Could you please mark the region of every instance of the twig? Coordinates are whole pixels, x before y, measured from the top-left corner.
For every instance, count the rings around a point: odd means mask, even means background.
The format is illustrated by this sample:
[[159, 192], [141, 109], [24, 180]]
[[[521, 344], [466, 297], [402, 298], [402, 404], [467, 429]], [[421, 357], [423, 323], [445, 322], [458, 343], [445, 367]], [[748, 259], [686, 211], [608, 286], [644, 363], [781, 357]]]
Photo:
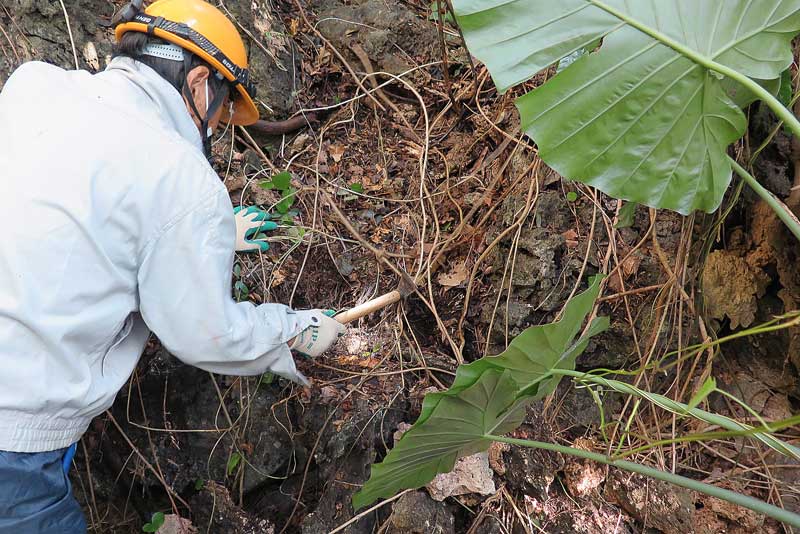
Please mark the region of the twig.
[[273, 172], [277, 173], [281, 172], [272, 162], [268, 156], [264, 152], [256, 142], [245, 128], [241, 127], [240, 126], [240, 130], [247, 139], [252, 148], [257, 152], [262, 159], [270, 168]]
[[356, 515], [352, 518], [338, 527], [328, 533], [329, 534], [336, 534], [340, 532], [350, 525], [356, 522], [365, 516], [383, 506], [393, 501], [398, 499], [405, 494], [413, 490], [407, 489], [390, 498], [385, 500], [384, 500]]
[[422, 142], [422, 140], [408, 121], [405, 116], [395, 104], [387, 97], [385, 93], [378, 84], [376, 73], [366, 52], [360, 44], [356, 43], [349, 47], [363, 65], [366, 72], [366, 76], [375, 93], [388, 107], [392, 109], [401, 120], [417, 142]]
[[13, 41], [12, 41], [3, 27], [3, 25], [0, 25], [0, 32], [2, 32], [11, 47], [12, 51], [13, 52], [17, 62], [21, 62], [22, 61], [14, 45]]
[[[472, 56], [469, 52], [463, 32], [460, 27], [457, 21], [455, 25], [461, 38], [463, 47], [466, 53], [471, 70], [473, 73], [473, 82], [475, 93], [475, 98], [477, 103], [479, 97], [478, 78], [478, 74]], [[455, 10], [454, 9], [451, 0], [445, 0], [446, 6], [454, 20], [456, 20]]]
[[[324, 136], [325, 128], [320, 135], [318, 148], [314, 171], [315, 178], [314, 197], [312, 213], [312, 218], [311, 229], [312, 235], [316, 230], [318, 215], [318, 211], [320, 192], [320, 177], [319, 166], [320, 156], [322, 149], [322, 140]], [[303, 258], [302, 262], [294, 283], [288, 303], [290, 307], [293, 303], [294, 297], [305, 269], [313, 244], [313, 240], [310, 236]]]
[[[443, 72], [446, 90], [449, 99], [453, 107], [457, 105], [453, 94], [449, 71], [449, 67], [447, 53], [448, 53], [447, 46], [444, 35], [443, 21], [444, 15], [442, 11], [446, 13], [448, 8], [442, 9], [441, 0], [435, 0], [434, 2], [437, 25], [437, 30], [442, 52]], [[466, 52], [466, 47], [463, 48]]]
[[376, 247], [360, 234], [360, 233], [343, 213], [335, 202], [326, 191], [321, 191], [322, 198], [351, 236], [357, 240], [361, 245], [369, 250], [378, 260], [382, 261], [397, 275], [402, 278], [408, 277], [408, 274], [401, 270], [386, 258], [385, 252]]
[[72, 49], [75, 65], [76, 70], [80, 69], [76, 48], [71, 28], [69, 16], [65, 6], [63, 0], [59, 0], [64, 16]]
[[614, 294], [601, 297], [598, 300], [598, 302], [604, 302], [633, 295], [636, 295], [656, 290], [660, 290], [664, 288], [665, 284], [656, 284], [625, 291]]
[[132, 450], [159, 481], [165, 489], [172, 500], [173, 497], [178, 500], [181, 504], [185, 506], [187, 510], [191, 510], [191, 508], [188, 504], [165, 480], [162, 476], [142, 454], [138, 448], [133, 443], [116, 420], [110, 410], [106, 410], [106, 414], [112, 423]]
[[589, 234], [587, 240], [587, 246], [586, 251], [576, 282], [567, 298], [566, 302], [557, 315], [556, 320], [560, 319], [566, 307], [566, 304], [570, 302], [580, 286], [591, 252], [593, 243], [597, 216], [598, 205], [596, 199], [596, 190], [592, 188], [593, 196], [594, 198], [592, 220]]
[[90, 525], [97, 531], [99, 531], [101, 520], [94, 489], [94, 484], [91, 469], [91, 464], [85, 442], [87, 440], [81, 440], [81, 445], [84, 458], [89, 489], [89, 499], [92, 506], [88, 506], [90, 514]]
[[529, 172], [534, 171], [534, 176], [528, 189], [525, 207], [521, 215], [508, 227], [495, 238], [484, 250], [475, 262], [471, 271], [465, 294], [463, 308], [459, 318], [457, 332], [458, 330], [459, 344], [456, 355], [460, 361], [463, 357], [462, 353], [466, 342], [463, 325], [467, 315], [474, 282], [481, 264], [494, 248], [509, 234], [514, 231], [524, 223], [535, 204], [539, 193], [539, 184], [538, 171], [541, 161], [537, 156], [533, 161], [525, 170], [521, 176], [527, 176]]
[[228, 9], [223, 2], [219, 2], [230, 19], [234, 21], [239, 28], [268, 56], [272, 59], [277, 67], [282, 71], [287, 72], [287, 69], [275, 55], [275, 54], [262, 43], [243, 25], [237, 19]]
[[329, 47], [346, 68], [362, 91], [384, 112], [385, 108], [381, 104], [364, 86], [362, 82], [353, 69], [335, 46], [310, 23], [302, 6], [298, 0], [294, 0], [295, 5], [300, 13], [305, 25], [310, 28], [325, 45]]
[[[360, 93], [348, 99], [343, 100], [335, 104], [320, 107], [310, 108], [304, 108], [295, 113], [300, 114], [319, 111], [330, 111], [337, 108], [342, 107], [350, 103], [361, 99], [375, 92], [375, 89], [370, 89], [364, 93]], [[378, 88], [383, 88], [412, 73], [441, 63], [440, 61], [434, 61], [421, 65], [415, 66], [397, 75], [391, 75], [385, 72], [375, 73], [386, 75], [393, 78], [379, 84]]]

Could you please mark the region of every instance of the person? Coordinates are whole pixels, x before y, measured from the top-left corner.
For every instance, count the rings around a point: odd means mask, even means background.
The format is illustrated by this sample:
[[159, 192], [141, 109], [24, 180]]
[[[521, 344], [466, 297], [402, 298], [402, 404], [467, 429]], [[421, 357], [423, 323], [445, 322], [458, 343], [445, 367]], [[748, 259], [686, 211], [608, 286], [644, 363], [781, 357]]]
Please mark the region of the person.
[[158, 0], [142, 12], [140, 0], [129, 3], [116, 28], [116, 54], [104, 72], [67, 71], [41, 62], [24, 63], [11, 75], [0, 94], [0, 226], [0, 359], [0, 533], [85, 533], [85, 520], [71, 490], [66, 471], [75, 445], [94, 417], [108, 409], [137, 364], [152, 330], [171, 353], [186, 363], [217, 374], [254, 375], [270, 372], [306, 385], [307, 379], [296, 369], [292, 350], [314, 358], [330, 348], [345, 328], [320, 310], [294, 310], [284, 305], [235, 302], [230, 294], [234, 252], [264, 248], [266, 243], [252, 234], [275, 227], [257, 208], [234, 210], [225, 187], [207, 160], [212, 134], [220, 124], [249, 125], [259, 118], [244, 43], [231, 20], [203, 0]]

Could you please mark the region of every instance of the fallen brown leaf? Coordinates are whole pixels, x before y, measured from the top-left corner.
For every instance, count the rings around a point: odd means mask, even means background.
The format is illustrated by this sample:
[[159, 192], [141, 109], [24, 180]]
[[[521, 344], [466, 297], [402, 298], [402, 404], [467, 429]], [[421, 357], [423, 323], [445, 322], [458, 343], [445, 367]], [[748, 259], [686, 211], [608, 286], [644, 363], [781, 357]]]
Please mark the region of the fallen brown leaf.
[[453, 268], [446, 273], [442, 273], [437, 276], [437, 280], [439, 284], [445, 287], [456, 287], [465, 282], [469, 274], [469, 271], [464, 260], [454, 265]]
[[344, 145], [338, 143], [334, 143], [329, 146], [328, 151], [330, 155], [334, 162], [340, 162], [346, 149]]

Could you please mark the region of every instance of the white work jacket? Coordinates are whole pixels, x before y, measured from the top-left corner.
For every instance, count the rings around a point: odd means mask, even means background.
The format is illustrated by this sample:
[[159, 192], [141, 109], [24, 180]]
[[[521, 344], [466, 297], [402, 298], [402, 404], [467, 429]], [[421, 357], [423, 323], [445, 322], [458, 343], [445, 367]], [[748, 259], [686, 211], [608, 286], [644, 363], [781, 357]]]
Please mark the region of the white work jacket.
[[310, 324], [310, 312], [296, 312], [279, 304], [236, 303], [231, 296], [231, 272], [234, 259], [235, 223], [228, 192], [204, 157], [200, 135], [177, 91], [149, 67], [126, 58], [115, 58], [104, 72], [67, 71], [39, 62], [26, 63], [13, 73], [0, 94], [0, 365], [0, 450], [23, 452], [53, 451], [79, 440], [92, 418], [108, 408], [136, 365], [152, 329], [170, 352], [186, 363], [220, 374], [257, 375], [268, 371], [302, 382], [286, 343]]

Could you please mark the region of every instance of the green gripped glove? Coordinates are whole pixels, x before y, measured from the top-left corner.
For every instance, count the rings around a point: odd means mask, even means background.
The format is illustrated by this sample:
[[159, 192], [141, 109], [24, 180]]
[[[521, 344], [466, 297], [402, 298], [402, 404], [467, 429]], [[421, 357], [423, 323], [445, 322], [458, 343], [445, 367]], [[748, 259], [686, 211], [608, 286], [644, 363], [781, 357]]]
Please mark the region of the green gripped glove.
[[271, 217], [269, 213], [255, 206], [244, 207], [244, 206], [234, 208], [234, 213], [236, 225], [236, 238], [235, 251], [240, 252], [267, 251], [270, 247], [265, 237], [256, 237], [261, 233], [274, 230], [278, 227], [276, 223], [270, 220]]

